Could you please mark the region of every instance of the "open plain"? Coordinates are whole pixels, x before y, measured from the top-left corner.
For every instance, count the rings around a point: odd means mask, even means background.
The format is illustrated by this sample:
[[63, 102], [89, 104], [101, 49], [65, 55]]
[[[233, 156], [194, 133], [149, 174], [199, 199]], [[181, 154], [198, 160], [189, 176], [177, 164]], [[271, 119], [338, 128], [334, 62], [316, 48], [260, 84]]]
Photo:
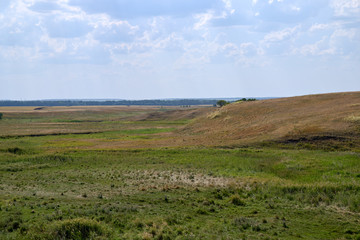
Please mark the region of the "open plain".
[[233, 103], [221, 108], [205, 106], [185, 108], [181, 107], [107, 106], [57, 107], [0, 107], [3, 117], [0, 121], [0, 239], [360, 239], [360, 92], [351, 92]]

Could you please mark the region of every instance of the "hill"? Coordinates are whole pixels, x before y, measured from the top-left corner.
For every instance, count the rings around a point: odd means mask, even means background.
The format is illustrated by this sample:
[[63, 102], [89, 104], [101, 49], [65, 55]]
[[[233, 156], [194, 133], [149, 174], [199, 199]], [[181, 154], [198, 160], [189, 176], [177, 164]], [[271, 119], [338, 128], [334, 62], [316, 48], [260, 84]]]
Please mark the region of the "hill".
[[180, 131], [188, 137], [185, 139], [193, 144], [210, 145], [239, 145], [260, 143], [265, 144], [275, 143], [280, 144], [300, 145], [299, 144], [312, 146], [316, 144], [324, 147], [329, 146], [337, 148], [350, 148], [355, 145], [359, 146], [360, 118], [360, 92], [348, 92], [344, 93], [334, 93], [264, 100], [252, 102], [238, 102], [227, 105], [197, 119], [185, 127]]

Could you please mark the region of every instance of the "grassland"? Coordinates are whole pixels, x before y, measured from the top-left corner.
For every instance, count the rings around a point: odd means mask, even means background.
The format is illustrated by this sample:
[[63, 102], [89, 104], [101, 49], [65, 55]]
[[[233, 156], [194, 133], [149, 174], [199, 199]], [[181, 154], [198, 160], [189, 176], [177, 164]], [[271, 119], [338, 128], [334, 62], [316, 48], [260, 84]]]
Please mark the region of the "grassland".
[[219, 145], [226, 146], [232, 145], [239, 146], [269, 142], [286, 143], [296, 143], [312, 145], [322, 145], [324, 149], [339, 148], [346, 150], [353, 150], [352, 146], [360, 146], [360, 127], [359, 123], [360, 109], [360, 92], [350, 92], [348, 93], [337, 93], [275, 99], [251, 102], [242, 102], [231, 104], [202, 116], [198, 119], [185, 127], [184, 134], [192, 135], [195, 143], [201, 143], [207, 146]]
[[0, 110], [5, 116], [0, 125], [0, 239], [360, 239], [360, 148], [356, 143], [349, 149], [347, 143], [339, 142], [347, 147], [337, 149], [325, 148], [317, 143], [293, 144], [277, 141], [235, 146], [231, 144], [207, 145], [196, 132], [190, 134], [188, 130], [202, 119], [216, 113], [217, 109], [211, 108], [194, 109], [143, 107], [101, 107], [68, 109], [59, 107], [41, 110], [9, 108]]

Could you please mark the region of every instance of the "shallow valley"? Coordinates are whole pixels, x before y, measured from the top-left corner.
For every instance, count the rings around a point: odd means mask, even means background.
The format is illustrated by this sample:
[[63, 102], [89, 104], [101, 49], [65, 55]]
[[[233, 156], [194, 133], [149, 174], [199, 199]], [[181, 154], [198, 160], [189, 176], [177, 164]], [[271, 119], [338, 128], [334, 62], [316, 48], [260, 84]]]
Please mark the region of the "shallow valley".
[[350, 93], [306, 96], [295, 98], [233, 103], [221, 108], [207, 106], [195, 107], [137, 107], [133, 106], [105, 107], [51, 107], [39, 109], [35, 107], [2, 107], [3, 118], [0, 123], [0, 238], [5, 239], [360, 239], [360, 163], [359, 126], [360, 93]]

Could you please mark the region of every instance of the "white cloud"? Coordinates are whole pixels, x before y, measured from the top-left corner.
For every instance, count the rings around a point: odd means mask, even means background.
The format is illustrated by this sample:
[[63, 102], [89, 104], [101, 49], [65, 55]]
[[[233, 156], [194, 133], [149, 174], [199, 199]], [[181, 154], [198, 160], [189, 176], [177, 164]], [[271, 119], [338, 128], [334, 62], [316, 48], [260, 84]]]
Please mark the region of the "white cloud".
[[194, 18], [198, 20], [194, 25], [194, 30], [199, 30], [206, 26], [209, 22], [210, 21], [214, 18], [214, 13], [212, 12], [206, 12], [208, 13], [203, 13], [195, 15]]
[[360, 52], [359, 40], [360, 38], [360, 31], [355, 29], [336, 29], [329, 39], [329, 44], [331, 48], [335, 49], [337, 54], [343, 56], [359, 56]]
[[[271, 4], [275, 1], [273, 0], [269, 0], [268, 3]], [[284, 0], [277, 0], [277, 2], [282, 2]]]
[[309, 31], [312, 32], [320, 30], [326, 30], [331, 28], [334, 27], [334, 24], [314, 24], [310, 27]]
[[337, 29], [332, 35], [331, 37], [334, 38], [344, 37], [350, 39], [354, 39], [355, 35], [356, 37], [356, 32], [359, 32], [354, 29]]
[[108, 20], [110, 21], [91, 22], [93, 23], [95, 28], [93, 33], [95, 39], [105, 43], [112, 43], [129, 42], [133, 41], [136, 36], [136, 34], [140, 27], [131, 25], [128, 21], [114, 21]]
[[291, 28], [286, 28], [280, 31], [278, 31], [272, 32], [266, 35], [265, 34], [264, 41], [267, 42], [272, 42], [283, 41], [283, 40], [288, 38], [294, 34], [299, 27], [300, 26], [296, 26]]
[[360, 11], [360, 0], [332, 0], [331, 5], [335, 12], [335, 16], [349, 16], [354, 15], [358, 17], [359, 17]]
[[[289, 26], [277, 31], [262, 30], [256, 34], [257, 39], [251, 41], [241, 40], [236, 40], [236, 32], [224, 28], [220, 25], [214, 28], [213, 22], [219, 20], [228, 20], [232, 18], [238, 21], [249, 21], [243, 17], [260, 19], [251, 21], [257, 27], [268, 17], [289, 9], [295, 12], [304, 12], [310, 3], [303, 5], [301, 1], [289, 2], [278, 0], [270, 0], [271, 9], [262, 7], [262, 3], [257, 0], [252, 0], [246, 4], [225, 0], [218, 0], [222, 8], [211, 8], [213, 3], [203, 1], [198, 5], [188, 2], [184, 3], [185, 8], [191, 6], [199, 11], [190, 18], [163, 16], [153, 17], [142, 20], [121, 20], [114, 18], [113, 9], [109, 9], [97, 2], [92, 1], [86, 8], [86, 1], [78, 0], [59, 0], [50, 2], [33, 0], [22, 1], [18, 0], [12, 3], [13, 11], [13, 16], [9, 13], [5, 17], [10, 19], [0, 22], [0, 28], [4, 29], [4, 25], [8, 26], [7, 38], [25, 39], [31, 45], [37, 49], [41, 58], [57, 56], [74, 56], [78, 53], [83, 58], [99, 55], [103, 56], [109, 53], [117, 58], [130, 54], [148, 53], [152, 54], [156, 51], [174, 51], [181, 52], [192, 59], [202, 59], [198, 63], [212, 60], [212, 56], [236, 57], [252, 57], [260, 54], [265, 54], [264, 49], [271, 48], [280, 54], [287, 51], [290, 40], [296, 48], [313, 49], [312, 44], [302, 44], [295, 36], [301, 36], [300, 26], [287, 23], [281, 26]], [[336, 28], [333, 22], [324, 24], [314, 24], [308, 28], [311, 32]], [[337, 6], [340, 12], [350, 7], [357, 9], [359, 1], [352, 1], [339, 8], [341, 0], [332, 2], [333, 6]], [[254, 27], [247, 27], [239, 37], [249, 38]], [[222, 42], [215, 35], [221, 35], [226, 37], [233, 36], [228, 41]], [[102, 9], [98, 10], [88, 8], [101, 5]], [[235, 48], [231, 50], [230, 45], [223, 47], [228, 43], [234, 44]], [[193, 51], [189, 45], [201, 49], [198, 51]], [[124, 0], [121, 4], [132, 4]], [[341, 40], [337, 40], [337, 45], [341, 45]], [[30, 21], [31, 28], [25, 23]], [[319, 37], [313, 41], [319, 43]], [[0, 44], [4, 44], [4, 40], [0, 40]], [[24, 31], [25, 28], [33, 34]], [[341, 37], [334, 37], [332, 39], [340, 39]], [[202, 53], [205, 58], [200, 57]], [[25, 17], [29, 21], [24, 21]], [[33, 35], [33, 39], [28, 38]], [[183, 56], [183, 61], [187, 60]]]
[[[329, 35], [323, 36], [321, 40], [319, 40], [314, 43], [310, 44], [306, 44], [300, 47], [296, 47], [292, 50], [292, 54], [300, 54], [306, 56], [314, 56], [329, 55], [346, 56], [357, 55], [360, 49], [358, 44], [357, 37], [360, 36], [360, 32], [355, 29], [343, 29], [336, 25], [338, 27], [332, 30]], [[331, 29], [329, 25], [314, 25], [312, 28], [316, 30], [321, 29]]]
[[328, 40], [327, 36], [313, 44], [307, 44], [298, 48], [296, 48], [292, 50], [292, 54], [296, 55], [299, 54], [306, 56], [312, 55], [311, 56], [329, 55], [335, 54], [336, 50], [336, 49], [329, 47]]
[[247, 57], [245, 56], [251, 57], [258, 54], [257, 50], [257, 46], [254, 43], [250, 42], [246, 42], [238, 45], [233, 43], [227, 43], [222, 46], [221, 47], [222, 51], [224, 51], [228, 57], [236, 57], [234, 58], [242, 57], [240, 58]]
[[291, 6], [291, 10], [298, 12], [301, 11], [301, 8], [297, 6]]
[[67, 45], [68, 45], [66, 40], [64, 39], [56, 39], [52, 38], [47, 35], [43, 35], [40, 40], [41, 40], [41, 42], [46, 44], [52, 49], [53, 53], [50, 53], [50, 56], [55, 56], [53, 55], [57, 53], [61, 53], [63, 52], [67, 49]]
[[235, 12], [235, 10], [232, 6], [232, 1], [230, 0], [222, 0], [225, 5], [225, 8], [230, 14], [234, 14]]

